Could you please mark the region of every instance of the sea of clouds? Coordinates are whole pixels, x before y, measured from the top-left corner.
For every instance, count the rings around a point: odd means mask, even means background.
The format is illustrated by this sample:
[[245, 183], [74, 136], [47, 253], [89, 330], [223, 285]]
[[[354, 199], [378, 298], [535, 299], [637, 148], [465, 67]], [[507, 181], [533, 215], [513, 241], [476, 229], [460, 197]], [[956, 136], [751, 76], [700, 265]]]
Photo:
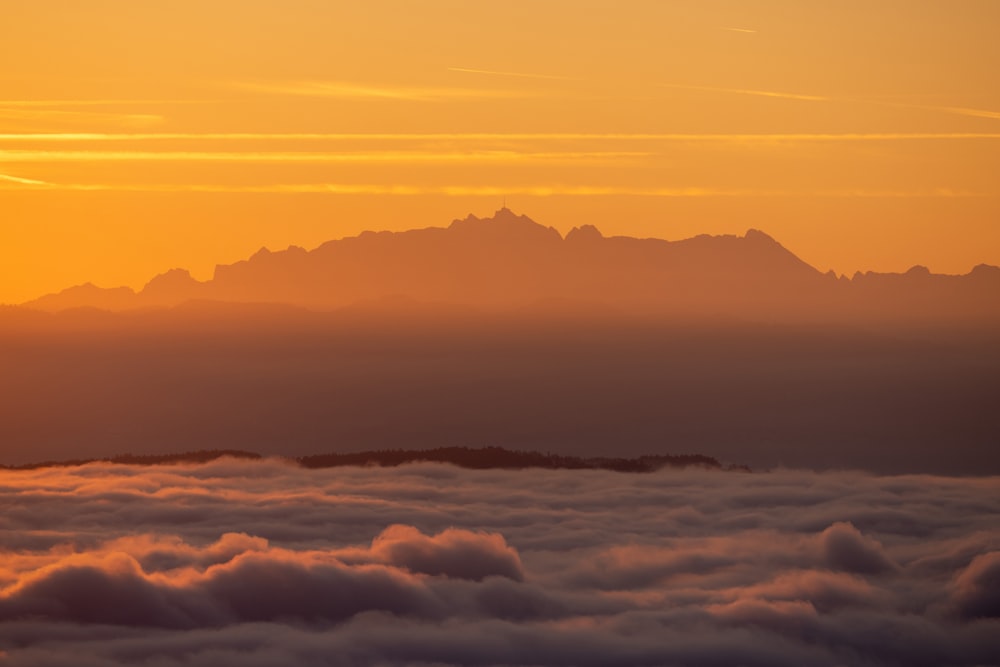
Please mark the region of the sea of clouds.
[[102, 464], [0, 473], [0, 664], [18, 667], [376, 665], [749, 665], [997, 665], [1000, 656], [1000, 478], [955, 478], [788, 471], [749, 473], [690, 470], [627, 474], [599, 471], [471, 471], [443, 465], [305, 470], [277, 460], [256, 462], [225, 459], [204, 465], [141, 467]]

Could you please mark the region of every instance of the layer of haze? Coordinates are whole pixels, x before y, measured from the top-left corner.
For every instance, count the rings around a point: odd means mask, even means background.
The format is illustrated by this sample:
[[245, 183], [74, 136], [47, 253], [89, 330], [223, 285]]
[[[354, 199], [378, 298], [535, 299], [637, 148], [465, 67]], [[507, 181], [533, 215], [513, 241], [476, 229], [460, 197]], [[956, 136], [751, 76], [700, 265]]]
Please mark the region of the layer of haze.
[[860, 274], [848, 279], [818, 272], [761, 231], [674, 242], [603, 236], [595, 227], [576, 228], [566, 236], [504, 208], [488, 219], [468, 217], [443, 228], [363, 234], [313, 250], [261, 251], [241, 262], [217, 268], [213, 281], [200, 282], [178, 269], [155, 277], [140, 291], [79, 286], [19, 307], [0, 308], [0, 463], [83, 458], [127, 452], [159, 453], [218, 448], [296, 455], [363, 449], [495, 445], [581, 455], [699, 453], [753, 466], [858, 467], [882, 472], [999, 473], [1000, 267], [980, 266], [965, 276], [942, 276], [917, 266], [903, 274]]
[[780, 666], [893, 665], [925, 667], [995, 664], [1000, 651], [999, 478], [881, 477], [859, 473], [666, 471], [642, 475], [589, 471], [470, 471], [439, 465], [304, 471], [279, 461], [243, 462], [222, 459], [209, 465], [142, 468], [100, 465], [0, 473], [0, 664], [21, 667], [158, 665], [162, 667], [392, 665]]
[[326, 314], [281, 307], [191, 304], [160, 312], [120, 313], [5, 314], [0, 332], [0, 464], [86, 458], [127, 453], [160, 454], [198, 449], [244, 449], [268, 454], [297, 455], [391, 448], [493, 445], [579, 455], [703, 454], [761, 469], [779, 465], [967, 475], [1000, 473], [999, 350], [995, 329], [864, 330], [838, 325], [649, 321], [601, 311], [582, 315], [545, 303], [502, 316], [454, 308], [436, 309], [405, 303], [370, 304]]
[[139, 287], [154, 273], [179, 265], [206, 279], [215, 264], [236, 261], [261, 247], [312, 246], [367, 229], [401, 229], [442, 224], [462, 212], [495, 210], [503, 199], [564, 232], [588, 222], [607, 233], [670, 238], [762, 228], [819, 269], [901, 271], [918, 262], [938, 272], [964, 273], [980, 262], [1000, 264], [1000, 189], [1000, 93], [995, 83], [1000, 47], [994, 36], [1000, 5], [988, 0], [945, 2], [651, 1], [380, 2], [222, 0], [216, 2], [7, 0], [0, 13], [0, 209], [0, 302], [19, 302], [81, 282]]

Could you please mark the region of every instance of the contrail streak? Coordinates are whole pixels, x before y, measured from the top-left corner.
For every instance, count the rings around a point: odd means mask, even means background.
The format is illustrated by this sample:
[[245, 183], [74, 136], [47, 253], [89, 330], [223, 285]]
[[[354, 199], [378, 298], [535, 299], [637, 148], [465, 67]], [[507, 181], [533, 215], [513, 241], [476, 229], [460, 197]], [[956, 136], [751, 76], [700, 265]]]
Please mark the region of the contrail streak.
[[661, 87], [713, 92], [717, 92], [744, 95], [789, 99], [807, 101], [830, 101], [830, 98], [821, 96], [782, 92], [747, 89], [737, 89], [701, 86], [674, 84], [660, 84]]
[[552, 75], [503, 71], [498, 71], [481, 69], [457, 67], [447, 67], [449, 71], [464, 73], [480, 74], [513, 77], [552, 80], [578, 80], [571, 77]]
[[0, 180], [20, 184], [42, 186], [49, 186], [53, 184], [47, 182], [4, 174], [0, 174]]

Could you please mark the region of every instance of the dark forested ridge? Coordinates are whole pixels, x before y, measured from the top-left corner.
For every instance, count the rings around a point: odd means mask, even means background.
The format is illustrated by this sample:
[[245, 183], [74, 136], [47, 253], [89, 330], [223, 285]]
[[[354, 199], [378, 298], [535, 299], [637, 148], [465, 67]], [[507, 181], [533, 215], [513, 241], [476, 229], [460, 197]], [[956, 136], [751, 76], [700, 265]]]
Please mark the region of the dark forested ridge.
[[[410, 463], [429, 462], [450, 464], [467, 469], [520, 469], [531, 468], [616, 471], [633, 473], [652, 472], [668, 467], [675, 468], [698, 467], [709, 469], [750, 471], [748, 467], [740, 465], [724, 466], [714, 457], [695, 454], [671, 455], [645, 455], [634, 458], [612, 457], [577, 457], [531, 451], [514, 450], [491, 446], [482, 448], [448, 447], [420, 450], [389, 449], [348, 453], [331, 453], [283, 459], [308, 469], [315, 469], [352, 466], [370, 466], [393, 467]], [[226, 457], [253, 460], [263, 459], [257, 452], [226, 450], [205, 450], [163, 455], [141, 455], [125, 454], [107, 458], [81, 459], [32, 463], [17, 465], [0, 465], [3, 470], [31, 470], [50, 467], [69, 467], [95, 463], [106, 463], [126, 465], [159, 465], [205, 463]]]
[[237, 450], [225, 449], [223, 450], [203, 450], [169, 454], [143, 455], [137, 455], [129, 453], [103, 458], [97, 458], [53, 460], [15, 465], [0, 465], [0, 469], [13, 470], [30, 470], [53, 467], [70, 467], [96, 463], [107, 463], [125, 465], [143, 465], [147, 466], [162, 465], [207, 463], [225, 457], [243, 459], [258, 460], [263, 458], [259, 453]]
[[645, 455], [634, 458], [569, 456], [533, 451], [512, 450], [500, 447], [492, 446], [483, 448], [445, 447], [422, 450], [393, 449], [341, 454], [336, 453], [307, 456], [296, 459], [299, 464], [307, 468], [323, 468], [343, 466], [375, 465], [386, 467], [416, 462], [431, 462], [448, 463], [469, 469], [513, 469], [528, 468], [609, 470], [621, 472], [651, 472], [667, 467], [681, 468], [691, 466], [720, 469], [723, 465], [714, 458], [702, 455]]

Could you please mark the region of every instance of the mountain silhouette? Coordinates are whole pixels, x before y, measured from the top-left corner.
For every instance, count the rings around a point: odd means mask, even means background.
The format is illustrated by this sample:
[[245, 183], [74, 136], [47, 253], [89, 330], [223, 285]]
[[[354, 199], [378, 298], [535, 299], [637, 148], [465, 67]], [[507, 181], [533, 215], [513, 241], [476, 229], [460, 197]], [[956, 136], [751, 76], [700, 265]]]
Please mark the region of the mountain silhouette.
[[488, 219], [470, 215], [444, 228], [429, 228], [398, 232], [370, 232], [325, 243], [311, 251], [294, 246], [279, 252], [263, 248], [246, 260], [216, 267], [213, 278], [201, 283], [179, 268], [154, 277], [137, 293], [128, 288], [101, 289], [89, 284], [39, 298], [24, 306], [51, 312], [84, 307], [114, 311], [175, 306], [193, 300], [245, 303], [278, 303], [325, 311], [397, 297], [424, 303], [468, 304], [487, 309], [508, 309], [548, 303], [612, 306], [624, 312], [671, 317], [721, 316], [768, 321], [818, 321], [843, 319], [962, 320], [1000, 322], [1000, 268], [982, 265], [965, 276], [934, 275], [921, 266], [902, 274], [857, 273], [851, 279], [820, 272], [794, 255], [766, 233], [751, 228], [745, 235], [701, 236], [679, 241], [604, 236], [592, 225], [574, 228], [565, 236], [505, 207]]
[[965, 276], [936, 275], [921, 266], [899, 274], [859, 273], [849, 278], [820, 273], [761, 231], [674, 241], [605, 236], [594, 226], [577, 227], [565, 235], [503, 208], [490, 218], [465, 217], [444, 228], [362, 234], [307, 249], [261, 250], [243, 261], [217, 268], [211, 280], [199, 281], [180, 268], [161, 273], [138, 291], [79, 286], [20, 307], [0, 307], [0, 367], [8, 390], [0, 404], [0, 463], [106, 457], [125, 450], [141, 457], [197, 450], [255, 450], [267, 455], [304, 456], [365, 451], [496, 447], [602, 459], [690, 451], [754, 466], [856, 467], [885, 472], [999, 474], [1000, 268], [980, 265]]

